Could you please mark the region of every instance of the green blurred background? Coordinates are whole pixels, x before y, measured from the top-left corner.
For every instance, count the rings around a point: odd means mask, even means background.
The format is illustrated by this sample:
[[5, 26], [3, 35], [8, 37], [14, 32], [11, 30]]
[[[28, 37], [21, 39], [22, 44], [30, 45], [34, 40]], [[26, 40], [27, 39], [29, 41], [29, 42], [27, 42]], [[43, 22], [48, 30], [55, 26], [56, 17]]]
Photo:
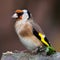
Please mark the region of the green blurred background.
[[0, 57], [4, 51], [5, 52], [9, 50], [12, 51], [17, 50], [21, 51], [19, 50], [24, 50], [25, 49], [23, 45], [21, 44], [17, 35], [14, 28], [14, 21], [11, 16], [12, 16], [12, 15], [16, 9], [28, 9], [32, 14], [34, 19], [41, 27], [47, 37], [56, 50], [56, 51], [60, 51], [60, 1], [58, 0], [0, 0]]

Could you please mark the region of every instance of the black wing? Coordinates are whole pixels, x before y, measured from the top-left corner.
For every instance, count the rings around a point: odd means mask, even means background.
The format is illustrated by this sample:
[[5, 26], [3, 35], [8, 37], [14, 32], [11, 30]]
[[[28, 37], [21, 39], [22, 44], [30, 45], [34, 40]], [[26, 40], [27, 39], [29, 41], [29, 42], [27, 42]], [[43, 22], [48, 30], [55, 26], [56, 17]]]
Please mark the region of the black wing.
[[[33, 33], [41, 42], [41, 37], [39, 36], [39, 32], [37, 32], [33, 27]], [[50, 44], [47, 38], [45, 36], [44, 39], [50, 46]]]
[[33, 33], [40, 41], [41, 39], [41, 37], [39, 36], [37, 31], [33, 28]]
[[[33, 29], [33, 33], [41, 42], [41, 36], [39, 36], [39, 33], [43, 33], [41, 34], [45, 35], [41, 28], [36, 22], [31, 19], [30, 22], [32, 25]], [[50, 44], [47, 38], [45, 36], [44, 39], [50, 46]]]

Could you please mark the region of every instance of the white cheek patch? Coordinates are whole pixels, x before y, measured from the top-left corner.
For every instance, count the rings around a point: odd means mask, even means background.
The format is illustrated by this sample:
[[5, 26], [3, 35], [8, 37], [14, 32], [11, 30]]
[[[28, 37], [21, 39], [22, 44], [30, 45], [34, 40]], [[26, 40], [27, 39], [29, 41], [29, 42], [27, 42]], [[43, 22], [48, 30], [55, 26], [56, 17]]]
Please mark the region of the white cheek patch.
[[26, 12], [22, 15], [23, 19], [22, 17], [23, 20], [27, 20], [29, 16], [28, 15]]
[[18, 16], [16, 12], [15, 14], [13, 14], [12, 18], [18, 18]]

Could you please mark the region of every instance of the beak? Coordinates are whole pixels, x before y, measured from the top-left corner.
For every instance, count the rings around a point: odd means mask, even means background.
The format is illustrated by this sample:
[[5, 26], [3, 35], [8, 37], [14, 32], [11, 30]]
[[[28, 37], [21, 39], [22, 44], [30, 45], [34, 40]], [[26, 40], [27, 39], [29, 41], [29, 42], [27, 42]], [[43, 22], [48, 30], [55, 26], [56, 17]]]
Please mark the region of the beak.
[[17, 13], [14, 13], [12, 17], [13, 18], [18, 18], [18, 17]]

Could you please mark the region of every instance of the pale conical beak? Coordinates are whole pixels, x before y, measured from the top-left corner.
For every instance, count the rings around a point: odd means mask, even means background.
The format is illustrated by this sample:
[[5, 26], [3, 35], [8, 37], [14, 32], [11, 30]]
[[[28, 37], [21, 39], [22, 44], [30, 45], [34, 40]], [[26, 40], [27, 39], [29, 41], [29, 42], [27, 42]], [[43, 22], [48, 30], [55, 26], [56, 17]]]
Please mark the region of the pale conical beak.
[[14, 13], [12, 17], [13, 18], [18, 18], [18, 17], [17, 13]]

